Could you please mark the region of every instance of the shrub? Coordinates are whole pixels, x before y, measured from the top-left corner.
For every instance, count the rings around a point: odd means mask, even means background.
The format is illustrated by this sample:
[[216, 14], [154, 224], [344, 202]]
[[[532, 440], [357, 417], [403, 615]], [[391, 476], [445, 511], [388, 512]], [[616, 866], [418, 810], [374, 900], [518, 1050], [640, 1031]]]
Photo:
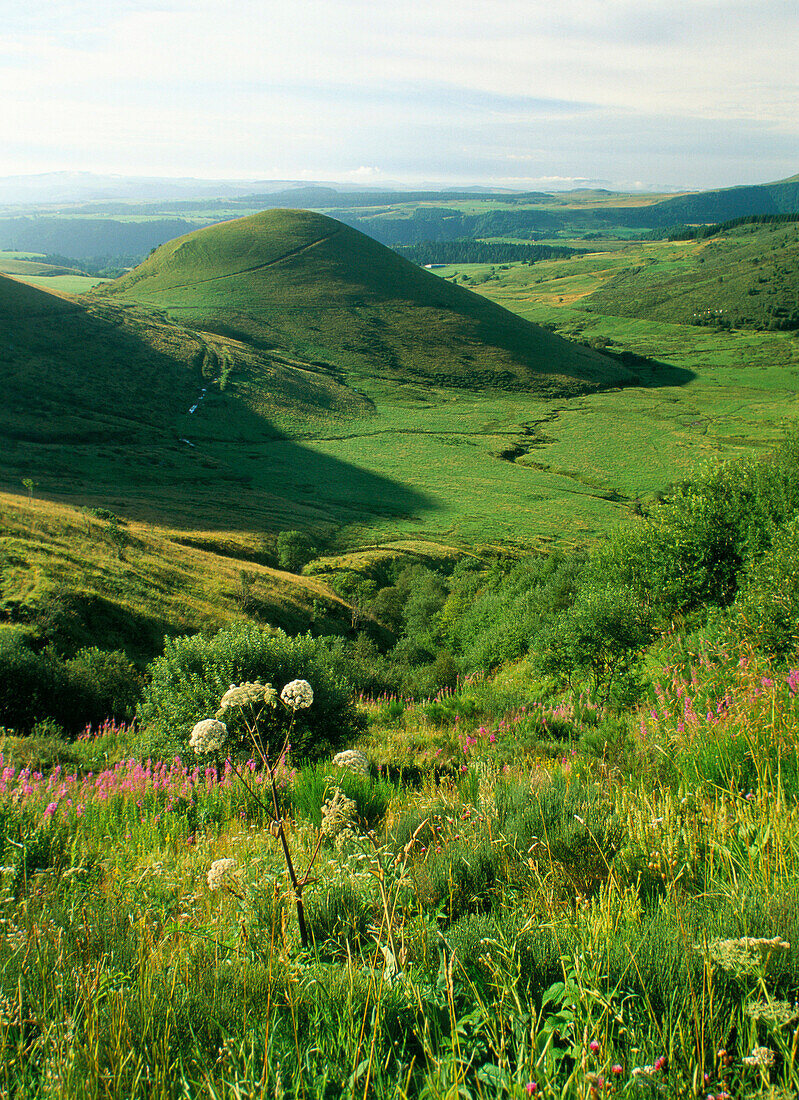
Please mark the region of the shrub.
[[633, 585], [667, 616], [688, 612], [707, 604], [726, 607], [735, 597], [745, 566], [757, 560], [771, 545], [778, 528], [798, 513], [799, 497], [799, 437], [793, 437], [765, 460], [745, 459], [701, 471], [696, 477], [676, 487], [669, 496], [654, 506], [648, 516], [635, 525], [625, 526], [592, 560], [589, 572], [598, 584]]
[[51, 719], [69, 733], [77, 733], [88, 724], [98, 724], [108, 718], [131, 718], [140, 690], [140, 676], [122, 652], [107, 652], [94, 648], [80, 651], [74, 658], [63, 662], [50, 648], [38, 654], [31, 649], [24, 638], [16, 636], [0, 649], [0, 725], [27, 732], [38, 722]]
[[368, 933], [374, 918], [367, 899], [349, 881], [337, 883], [324, 883], [308, 895], [308, 923], [313, 941], [317, 948], [346, 955], [348, 946], [357, 951], [368, 942]]
[[62, 717], [64, 697], [67, 686], [64, 670], [55, 657], [48, 653], [37, 654], [30, 649], [22, 638], [15, 637], [0, 649], [0, 725], [27, 732], [37, 720], [50, 716], [59, 721]]
[[279, 533], [276, 545], [279, 567], [287, 571], [297, 573], [314, 557], [315, 551], [314, 544], [308, 535], [296, 530], [288, 530]]
[[166, 641], [164, 654], [149, 665], [150, 678], [138, 712], [143, 731], [138, 749], [143, 752], [164, 757], [189, 754], [188, 735], [197, 721], [215, 715], [221, 699], [231, 684], [258, 680], [272, 684], [278, 691], [298, 676], [310, 681], [315, 695], [312, 707], [298, 711], [291, 739], [295, 757], [318, 758], [339, 748], [359, 734], [365, 723], [352, 702], [349, 685], [332, 675], [323, 645], [309, 635], [292, 638], [281, 631], [272, 631], [249, 624], [241, 624], [208, 638], [198, 634]]
[[740, 633], [750, 641], [772, 654], [782, 656], [795, 647], [799, 637], [799, 521], [795, 520], [777, 534], [772, 547], [748, 572], [734, 609]]
[[132, 720], [141, 692], [141, 677], [126, 655], [120, 651], [105, 651], [95, 647], [80, 649], [75, 656], [65, 662], [67, 672], [73, 682], [75, 692], [84, 699], [82, 723], [96, 725], [109, 718], [124, 720]]
[[570, 675], [577, 670], [589, 670], [597, 686], [603, 688], [607, 700], [614, 679], [627, 671], [652, 638], [651, 609], [640, 599], [636, 590], [630, 586], [606, 587], [586, 586], [579, 594], [572, 607], [558, 616], [540, 635], [537, 644], [540, 666], [546, 671]]

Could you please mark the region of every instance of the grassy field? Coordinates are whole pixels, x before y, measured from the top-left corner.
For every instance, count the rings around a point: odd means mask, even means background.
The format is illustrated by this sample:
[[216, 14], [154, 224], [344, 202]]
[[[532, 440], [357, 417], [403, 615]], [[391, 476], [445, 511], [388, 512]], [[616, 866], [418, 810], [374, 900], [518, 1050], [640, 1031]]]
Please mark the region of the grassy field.
[[33, 285], [72, 295], [82, 294], [92, 289], [103, 280], [97, 277], [88, 276], [72, 268], [50, 264], [43, 261], [43, 257], [35, 254], [10, 251], [0, 251], [0, 274], [11, 275]]
[[[152, 299], [148, 307], [119, 308], [116, 295], [91, 296], [71, 305], [65, 297], [41, 296], [22, 304], [20, 284], [5, 279], [6, 319], [18, 341], [17, 357], [6, 361], [8, 447], [2, 457], [3, 485], [19, 493], [22, 479], [32, 477], [41, 496], [109, 507], [123, 515], [173, 526], [260, 531], [301, 528], [324, 540], [330, 553], [400, 541], [475, 548], [589, 544], [644, 499], [691, 471], [703, 458], [729, 457], [774, 441], [798, 415], [799, 342], [789, 333], [707, 327], [604, 313], [596, 292], [634, 270], [691, 273], [713, 242], [613, 242], [602, 252], [560, 261], [436, 270], [444, 295], [448, 278], [469, 279], [464, 285], [534, 323], [552, 327], [571, 341], [609, 350], [636, 385], [566, 399], [498, 387], [454, 388], [419, 378], [431, 365], [413, 358], [419, 330], [400, 326], [401, 336], [375, 337], [378, 367], [368, 368], [362, 315], [341, 371], [331, 371], [333, 336], [343, 339], [336, 326], [363, 306], [339, 312], [317, 346], [296, 354], [300, 321], [309, 317], [317, 291], [311, 264], [300, 267], [299, 310], [292, 319], [286, 302], [267, 315], [260, 292], [275, 294], [292, 262], [281, 238], [263, 280], [252, 285], [237, 277], [235, 241], [215, 291], [178, 287], [193, 310], [222, 308], [237, 303], [238, 324], [258, 327], [265, 344], [264, 317], [282, 316], [281, 349], [259, 350], [237, 339], [170, 323], [155, 307], [170, 304], [164, 286], [184, 261], [178, 256], [119, 282], [122, 289]], [[325, 267], [328, 295], [353, 296], [364, 283], [373, 253], [367, 248], [354, 283], [341, 286], [341, 255]], [[371, 330], [391, 315], [391, 266], [378, 269]], [[317, 255], [316, 221], [297, 246], [304, 257]], [[436, 285], [436, 275], [413, 270], [412, 291]], [[436, 372], [450, 382], [461, 377], [442, 352]], [[391, 360], [391, 339], [409, 349], [409, 359]], [[327, 366], [307, 362], [312, 350], [330, 357]], [[191, 262], [200, 269], [209, 259], [200, 251]], [[24, 318], [37, 312], [36, 337]], [[59, 360], [51, 354], [57, 338], [62, 343]]]
[[[558, 333], [621, 354], [625, 352], [648, 359], [655, 386], [621, 390], [609, 400], [602, 394], [570, 403], [550, 432], [556, 441], [538, 454], [550, 455], [555, 463], [572, 455], [589, 464], [596, 453], [603, 468], [616, 470], [614, 484], [623, 492], [625, 471], [641, 475], [641, 461], [654, 470], [670, 465], [677, 475], [681, 455], [689, 461], [714, 453], [729, 454], [738, 447], [761, 446], [796, 419], [799, 342], [790, 332], [765, 332], [746, 327], [733, 330], [614, 314], [604, 304], [612, 288], [631, 270], [651, 271], [650, 282], [668, 285], [676, 272], [688, 273], [688, 285], [708, 242], [655, 242], [618, 246], [604, 254], [501, 268], [482, 265], [436, 269], [441, 278], [468, 278], [467, 285], [532, 321], [553, 325]], [[669, 369], [682, 370], [681, 385], [668, 385]], [[632, 293], [627, 297], [626, 314], [638, 309], [638, 298]], [[732, 282], [739, 273], [728, 252], [728, 277]], [[613, 424], [612, 432], [602, 432], [600, 424]]]

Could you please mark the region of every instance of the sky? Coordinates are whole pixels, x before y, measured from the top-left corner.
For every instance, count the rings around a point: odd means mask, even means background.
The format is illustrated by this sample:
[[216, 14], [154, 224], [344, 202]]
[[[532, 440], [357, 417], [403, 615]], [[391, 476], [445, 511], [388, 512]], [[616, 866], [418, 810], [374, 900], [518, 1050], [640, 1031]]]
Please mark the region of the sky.
[[799, 5], [793, 0], [281, 0], [0, 0], [0, 176], [63, 171], [126, 175], [245, 179], [319, 180], [370, 185], [475, 185], [548, 190], [593, 186], [630, 190], [699, 189], [779, 179], [799, 173]]

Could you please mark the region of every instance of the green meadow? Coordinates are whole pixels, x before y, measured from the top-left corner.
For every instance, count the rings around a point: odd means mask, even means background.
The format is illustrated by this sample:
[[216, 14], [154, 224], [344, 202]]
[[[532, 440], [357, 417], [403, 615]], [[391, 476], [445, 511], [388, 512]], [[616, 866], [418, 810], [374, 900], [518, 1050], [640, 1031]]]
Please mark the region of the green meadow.
[[[50, 373], [46, 330], [35, 354], [38, 374], [18, 373], [19, 409], [29, 406], [24, 387], [38, 378], [32, 420], [48, 406], [48, 434], [19, 435], [3, 459], [4, 486], [11, 490], [32, 475], [40, 493], [65, 501], [92, 500], [133, 516], [189, 525], [195, 515], [232, 530], [303, 528], [334, 551], [403, 540], [478, 548], [510, 543], [520, 548], [588, 544], [703, 460], [730, 457], [773, 442], [797, 416], [799, 341], [789, 332], [709, 326], [608, 312], [608, 294], [642, 271], [651, 287], [708, 266], [708, 249], [724, 254], [720, 241], [593, 242], [600, 252], [536, 264], [476, 265], [422, 272], [326, 218], [299, 223], [291, 212], [280, 212], [240, 257], [234, 222], [166, 246], [132, 274], [75, 303], [72, 380]], [[485, 320], [478, 305], [487, 298], [537, 328], [515, 329], [507, 323], [495, 352], [469, 350]], [[735, 236], [729, 262], [754, 239], [783, 245], [790, 226]], [[111, 414], [91, 413], [100, 372], [115, 396]], [[572, 392], [593, 364], [600, 364], [602, 385], [596, 392]], [[554, 352], [554, 375], [539, 373]], [[521, 351], [524, 341], [539, 345], [532, 354]]]

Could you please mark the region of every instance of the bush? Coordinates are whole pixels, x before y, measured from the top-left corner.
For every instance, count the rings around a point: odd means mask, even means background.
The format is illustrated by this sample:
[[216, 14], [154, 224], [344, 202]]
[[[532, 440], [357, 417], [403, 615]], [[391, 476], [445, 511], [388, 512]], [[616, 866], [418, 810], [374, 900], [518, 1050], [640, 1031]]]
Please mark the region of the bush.
[[242, 624], [209, 637], [196, 635], [166, 640], [164, 654], [149, 665], [150, 681], [144, 692], [138, 715], [143, 729], [138, 750], [163, 759], [178, 754], [187, 759], [189, 733], [197, 721], [214, 716], [224, 693], [234, 683], [259, 680], [270, 683], [279, 691], [294, 678], [308, 679], [314, 691], [314, 703], [309, 709], [298, 711], [292, 737], [294, 758], [316, 759], [343, 746], [362, 730], [365, 723], [352, 702], [349, 684], [336, 678], [330, 670], [324, 645], [308, 635], [291, 638], [281, 631], [275, 632], [249, 624]]
[[[505, 662], [518, 659], [528, 651], [532, 638], [556, 613], [570, 605], [583, 564], [582, 559], [575, 555], [567, 559], [556, 553], [547, 557], [535, 556], [521, 560], [504, 573], [498, 569], [479, 586], [480, 578], [467, 574], [453, 591], [446, 610], [452, 610], [446, 633], [456, 652], [463, 653], [465, 669], [489, 671]], [[464, 598], [460, 605], [459, 588]]]
[[84, 699], [82, 724], [98, 725], [106, 719], [111, 718], [128, 721], [133, 718], [141, 692], [141, 676], [122, 651], [105, 651], [95, 647], [80, 649], [75, 656], [65, 662], [66, 671], [73, 682], [75, 692]]
[[290, 572], [298, 573], [315, 555], [315, 546], [309, 536], [297, 530], [290, 530], [279, 532], [276, 544], [279, 567]]
[[693, 611], [703, 605], [728, 606], [736, 595], [745, 568], [767, 552], [779, 528], [796, 515], [799, 508], [799, 437], [792, 437], [778, 450], [764, 460], [744, 459], [701, 471], [696, 477], [676, 487], [668, 497], [655, 505], [648, 516], [635, 525], [625, 526], [591, 561], [590, 574], [599, 585], [632, 586], [640, 590], [666, 616]]
[[62, 661], [50, 648], [38, 654], [32, 650], [24, 637], [14, 636], [0, 651], [0, 725], [27, 732], [38, 722], [49, 718], [69, 733], [77, 733], [88, 724], [98, 724], [108, 718], [130, 719], [140, 692], [140, 677], [123, 653], [102, 651], [96, 648], [80, 651], [72, 660]]
[[652, 639], [651, 609], [640, 599], [636, 590], [630, 586], [602, 587], [586, 586], [579, 594], [572, 607], [555, 618], [537, 639], [540, 666], [545, 671], [570, 675], [576, 670], [585, 670], [591, 673], [597, 686], [603, 688], [607, 701], [614, 678], [625, 673]]
[[799, 521], [795, 520], [777, 534], [772, 548], [748, 571], [734, 609], [741, 635], [770, 654], [782, 656], [795, 648], [799, 639], [799, 527]]
[[30, 649], [22, 638], [15, 637], [0, 650], [0, 725], [22, 731], [29, 731], [36, 721], [49, 716], [61, 721], [63, 714], [67, 679], [62, 665], [49, 653], [37, 654]]

